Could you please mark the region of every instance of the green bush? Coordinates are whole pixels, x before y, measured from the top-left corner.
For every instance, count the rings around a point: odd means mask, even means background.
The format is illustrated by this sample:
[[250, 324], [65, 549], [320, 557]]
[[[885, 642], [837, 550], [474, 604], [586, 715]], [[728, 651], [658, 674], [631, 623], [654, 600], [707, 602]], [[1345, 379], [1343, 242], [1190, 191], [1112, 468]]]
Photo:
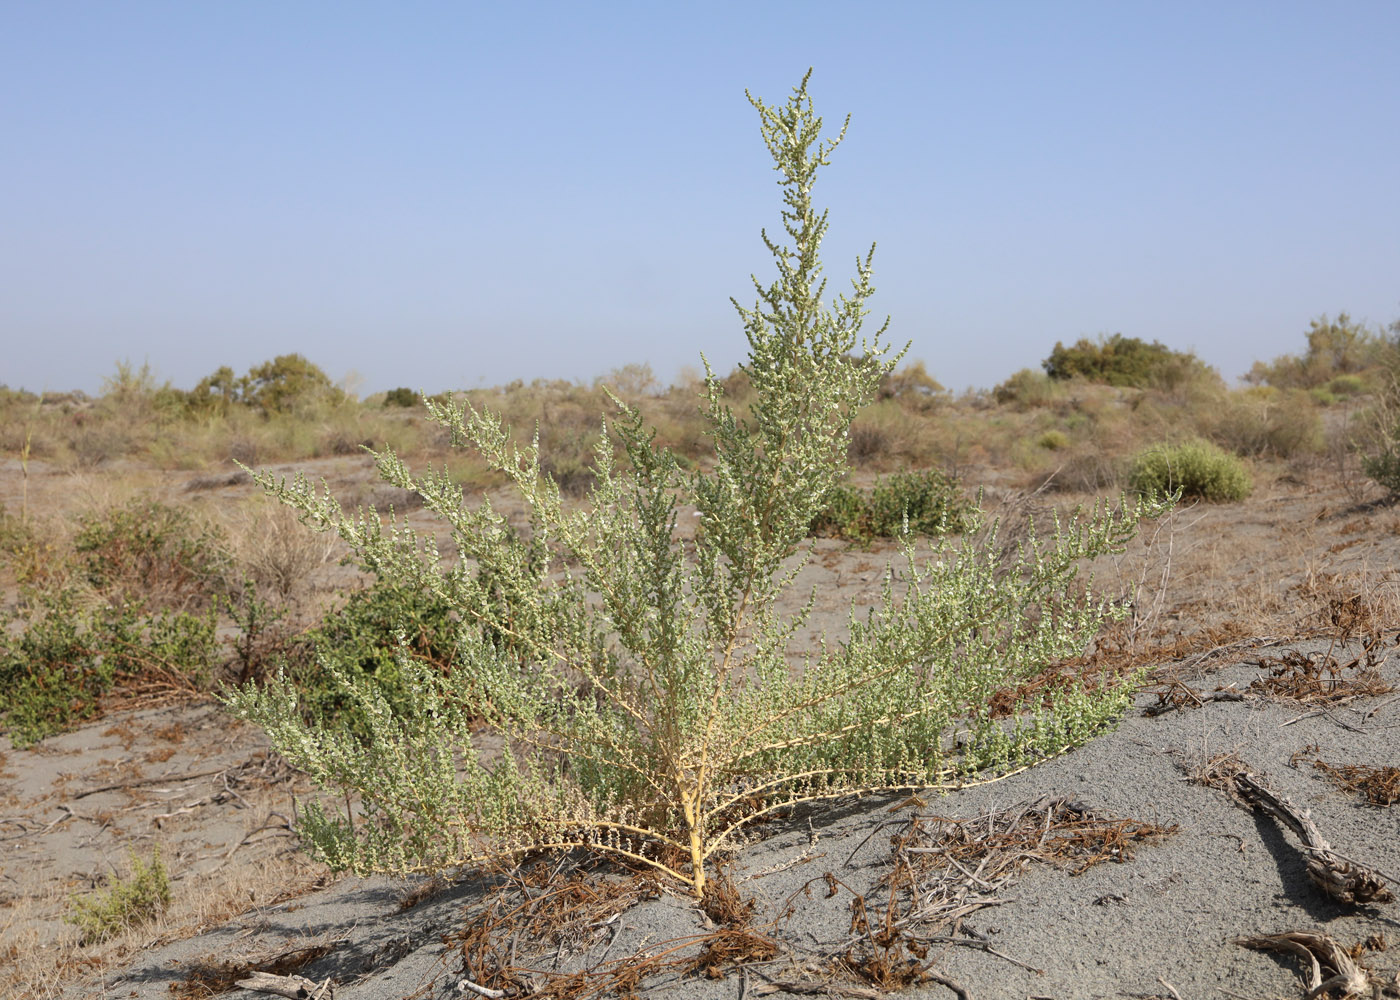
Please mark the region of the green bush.
[[151, 860], [147, 862], [133, 854], [131, 858], [131, 873], [128, 877], [116, 879], [108, 889], [88, 897], [76, 896], [71, 898], [72, 912], [64, 917], [66, 921], [79, 927], [82, 932], [80, 943], [84, 946], [102, 942], [118, 935], [131, 928], [155, 919], [171, 902], [170, 879], [157, 845], [152, 852]]
[[[937, 543], [926, 561], [907, 544], [908, 567], [867, 617], [851, 617], [846, 635], [801, 658], [789, 647], [808, 619], [781, 610], [810, 526], [844, 475], [850, 422], [898, 362], [876, 335], [860, 333], [873, 287], [872, 252], [860, 261], [852, 291], [825, 305], [818, 254], [828, 218], [810, 202], [815, 175], [841, 139], [823, 141], [804, 81], [783, 108], [751, 98], [784, 192], [783, 227], [791, 241], [764, 237], [779, 271], [751, 308], [737, 307], [751, 351], [742, 368], [752, 395], [737, 413], [721, 379], [708, 367], [702, 404], [712, 454], [689, 468], [658, 443], [638, 410], [618, 399], [592, 459], [596, 485], [582, 504], [563, 503], [557, 482], [543, 474], [540, 445], [514, 443], [500, 417], [467, 404], [427, 407], [429, 415], [509, 480], [532, 518], [526, 543], [487, 499], [472, 508], [446, 473], [415, 476], [392, 451], [377, 454], [380, 475], [399, 489], [412, 489], [452, 528], [461, 561], [444, 566], [434, 546], [405, 526], [347, 511], [307, 479], [257, 474], [265, 490], [342, 538], [371, 570], [396, 585], [422, 586], [445, 599], [459, 618], [456, 667], [448, 673], [400, 656], [407, 702], [397, 711], [326, 658], [326, 673], [361, 707], [367, 735], [306, 720], [286, 679], [230, 693], [232, 711], [267, 728], [272, 744], [333, 796], [304, 809], [299, 827], [316, 853], [335, 868], [367, 871], [441, 870], [494, 863], [534, 851], [588, 850], [652, 869], [703, 898], [715, 861], [743, 844], [757, 825], [795, 804], [882, 789], [950, 788], [1003, 775], [1079, 746], [1114, 723], [1130, 703], [1136, 678], [1063, 683], [1048, 694], [1040, 683], [1125, 609], [1087, 592], [1076, 578], [1082, 561], [1122, 550], [1141, 518], [1163, 512], [1163, 502], [1094, 510], [1045, 539], [1032, 536], [1012, 552], [979, 532]], [[349, 791], [360, 794], [365, 818], [338, 812]], [[694, 535], [676, 530], [683, 510], [698, 511]], [[899, 488], [891, 488], [882, 509], [908, 507]], [[847, 360], [861, 344], [863, 364]]]
[[109, 606], [96, 610], [83, 607], [72, 588], [40, 593], [24, 614], [14, 613], [18, 630], [10, 627], [0, 639], [0, 724], [17, 747], [25, 747], [94, 715], [102, 697], [123, 681], [139, 677], [155, 677], [193, 690], [209, 687], [220, 657], [215, 614], [166, 613], [139, 615], [129, 606]]
[[865, 491], [844, 484], [834, 487], [828, 495], [825, 507], [812, 521], [809, 533], [817, 536], [838, 537], [866, 543], [875, 538], [895, 538], [904, 535], [906, 526], [910, 535], [935, 536], [965, 531], [973, 507], [960, 495], [956, 480], [939, 471], [928, 470], [922, 472], [900, 473], [878, 480], [871, 490]]
[[405, 655], [438, 672], [449, 672], [456, 667], [457, 641], [457, 618], [446, 598], [426, 588], [379, 578], [367, 589], [353, 593], [345, 604], [329, 610], [316, 627], [301, 636], [316, 655], [303, 657], [290, 674], [300, 691], [300, 703], [306, 716], [328, 722], [337, 719], [358, 732], [366, 732], [359, 700], [347, 696], [320, 664], [332, 661], [345, 677], [363, 689], [371, 689], [395, 712], [404, 712], [410, 700], [399, 664]]
[[1252, 489], [1250, 477], [1239, 458], [1208, 442], [1198, 440], [1176, 445], [1163, 444], [1140, 453], [1133, 461], [1129, 477], [1130, 488], [1142, 494], [1168, 495], [1180, 491], [1183, 497], [1194, 497], [1213, 502], [1230, 502], [1244, 499]]
[[386, 392], [383, 401], [382, 406], [386, 408], [393, 407], [409, 408], [418, 405], [419, 397], [417, 392], [406, 387], [397, 387]]
[[1069, 446], [1070, 442], [1069, 436], [1063, 431], [1056, 429], [1052, 429], [1044, 432], [1037, 438], [1036, 442], [1039, 447], [1046, 450], [1055, 451], [1063, 450]]
[[1095, 342], [1084, 337], [1068, 348], [1058, 341], [1042, 365], [1049, 378], [1059, 380], [1075, 378], [1121, 387], [1171, 389], [1207, 371], [1207, 366], [1191, 352], [1175, 351], [1156, 341], [1148, 343], [1136, 338], [1115, 334]]

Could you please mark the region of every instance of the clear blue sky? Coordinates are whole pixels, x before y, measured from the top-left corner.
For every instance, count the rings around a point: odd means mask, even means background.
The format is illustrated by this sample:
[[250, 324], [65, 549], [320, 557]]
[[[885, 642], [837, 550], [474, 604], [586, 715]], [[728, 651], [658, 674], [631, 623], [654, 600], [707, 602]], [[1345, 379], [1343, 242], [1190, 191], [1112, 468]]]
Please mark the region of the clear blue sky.
[[39, 2], [0, 9], [0, 332], [0, 382], [35, 389], [97, 388], [119, 359], [150, 363], [160, 377], [187, 388], [222, 363], [241, 371], [278, 353], [303, 352], [335, 378], [358, 372], [366, 393], [404, 384], [434, 390], [541, 377], [589, 378], [629, 362], [647, 362], [667, 381], [704, 351], [721, 371], [742, 358], [746, 343], [728, 297], [752, 304], [749, 273], [773, 274], [758, 229], [777, 229], [780, 194], [743, 90], [780, 104], [810, 65], [815, 105], [833, 131], [849, 111], [851, 131], [814, 190], [833, 222], [824, 250], [830, 292], [846, 289], [855, 255], [877, 240], [874, 309], [947, 386], [989, 386], [1042, 359], [1056, 341], [1117, 332], [1196, 351], [1232, 379], [1256, 360], [1301, 348], [1310, 317], [1342, 310], [1376, 325], [1400, 318], [1400, 3], [1074, 3], [481, 3]]

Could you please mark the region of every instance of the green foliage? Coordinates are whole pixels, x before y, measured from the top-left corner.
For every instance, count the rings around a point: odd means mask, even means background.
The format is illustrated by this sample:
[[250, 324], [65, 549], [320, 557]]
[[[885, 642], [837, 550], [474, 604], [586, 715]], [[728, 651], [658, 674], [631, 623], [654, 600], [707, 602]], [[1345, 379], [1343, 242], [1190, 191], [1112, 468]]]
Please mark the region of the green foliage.
[[1256, 362], [1245, 378], [1250, 382], [1282, 388], [1312, 389], [1324, 386], [1340, 375], [1360, 375], [1387, 363], [1389, 351], [1386, 339], [1381, 335], [1352, 320], [1346, 312], [1341, 312], [1334, 321], [1325, 314], [1311, 321], [1306, 337], [1308, 347], [1303, 355], [1283, 355], [1268, 363]]
[[1070, 440], [1066, 433], [1057, 429], [1050, 429], [1039, 435], [1036, 440], [1036, 444], [1041, 448], [1051, 451], [1063, 450], [1069, 446]]
[[936, 536], [965, 531], [973, 515], [973, 507], [960, 495], [956, 479], [936, 470], [899, 473], [878, 480], [870, 490], [861, 490], [844, 484], [833, 487], [827, 494], [827, 505], [813, 520], [810, 530], [812, 535], [838, 537], [864, 543], [876, 538], [897, 538], [908, 534], [916, 536]]
[[1068, 348], [1058, 341], [1050, 355], [1042, 364], [1048, 377], [1059, 380], [1075, 378], [1122, 387], [1155, 388], [1173, 388], [1207, 370], [1205, 365], [1193, 353], [1175, 351], [1156, 341], [1150, 343], [1118, 334], [1094, 342], [1084, 337]]
[[[301, 693], [301, 707], [306, 716], [324, 721], [338, 720], [361, 734], [368, 731], [360, 709], [368, 690], [397, 715], [409, 711], [412, 703], [400, 665], [404, 657], [444, 674], [455, 669], [457, 657], [457, 619], [445, 596], [421, 586], [405, 584], [381, 576], [367, 589], [353, 593], [345, 604], [326, 612], [319, 625], [303, 636], [315, 653], [289, 673]], [[320, 661], [331, 662], [360, 693], [352, 698], [321, 668]]]
[[95, 714], [101, 697], [125, 680], [153, 675], [192, 689], [208, 687], [219, 658], [215, 614], [165, 613], [142, 616], [130, 607], [109, 606], [95, 610], [83, 607], [72, 588], [40, 593], [21, 620], [19, 630], [7, 629], [0, 641], [0, 722], [18, 748], [28, 746]]
[[419, 394], [415, 391], [406, 387], [397, 387], [386, 392], [383, 401], [383, 407], [388, 408], [393, 407], [410, 408], [419, 404]]
[[66, 921], [79, 927], [82, 932], [80, 943], [84, 946], [102, 942], [158, 917], [171, 902], [170, 880], [157, 844], [149, 862], [133, 854], [131, 858], [131, 873], [128, 877], [115, 879], [108, 889], [86, 897], [76, 895], [71, 898], [72, 912], [65, 916]]
[[1169, 495], [1179, 491], [1183, 497], [1196, 497], [1212, 502], [1232, 502], [1244, 499], [1252, 489], [1250, 477], [1239, 458], [1208, 442], [1196, 440], [1176, 445], [1163, 444], [1140, 453], [1133, 462], [1129, 477], [1132, 489], [1143, 494]]
[[143, 607], [176, 608], [208, 606], [223, 588], [232, 562], [223, 533], [211, 525], [199, 523], [188, 510], [147, 498], [139, 498], [113, 510], [89, 513], [79, 517], [80, 527], [72, 542], [87, 582], [110, 599]]
[[[686, 469], [621, 399], [593, 454], [594, 485], [584, 503], [563, 505], [558, 484], [543, 472], [540, 444], [517, 445], [498, 418], [467, 403], [427, 407], [429, 414], [508, 479], [523, 500], [531, 523], [518, 534], [486, 499], [472, 507], [447, 474], [416, 475], [390, 450], [375, 456], [384, 480], [423, 495], [426, 507], [449, 523], [461, 561], [445, 567], [432, 543], [402, 524], [344, 510], [301, 475], [289, 483], [260, 473], [263, 488], [341, 537], [377, 577], [440, 594], [459, 619], [456, 666], [447, 673], [402, 654], [396, 659], [406, 700], [397, 706], [326, 656], [325, 672], [358, 707], [367, 733], [307, 720], [289, 678], [232, 692], [230, 708], [267, 728], [273, 745], [328, 790], [357, 789], [366, 814], [356, 822], [313, 803], [300, 824], [318, 855], [335, 867], [359, 871], [441, 869], [540, 850], [586, 847], [664, 871], [702, 896], [715, 853], [735, 849], [749, 826], [797, 802], [884, 788], [939, 788], [1005, 773], [1077, 746], [1113, 723], [1129, 702], [1132, 682], [1031, 692], [1026, 682], [1084, 647], [1116, 608], [1076, 578], [1080, 561], [1119, 549], [1160, 503], [1094, 511], [1008, 556], [994, 539], [969, 532], [958, 545], [940, 541], [922, 562], [909, 542], [899, 592], [889, 577], [878, 607], [805, 659], [789, 652], [814, 608], [784, 615], [776, 602], [800, 570], [809, 526], [843, 476], [850, 421], [895, 366], [880, 338], [862, 339], [873, 253], [858, 261], [852, 293], [826, 306], [818, 252], [828, 221], [810, 203], [815, 176], [841, 138], [823, 143], [804, 81], [783, 108], [751, 98], [783, 189], [788, 246], [763, 236], [779, 272], [750, 309], [735, 304], [751, 347], [741, 371], [752, 393], [737, 413], [722, 381], [707, 364], [703, 404], [714, 461]], [[699, 511], [693, 540], [676, 531], [684, 502]]]

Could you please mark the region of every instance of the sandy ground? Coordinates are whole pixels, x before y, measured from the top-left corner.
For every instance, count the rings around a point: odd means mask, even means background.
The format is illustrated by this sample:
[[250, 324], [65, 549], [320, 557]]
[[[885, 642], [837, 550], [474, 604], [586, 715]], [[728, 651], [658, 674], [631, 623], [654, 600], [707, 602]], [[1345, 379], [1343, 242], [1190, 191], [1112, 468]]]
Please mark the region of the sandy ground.
[[[747, 929], [775, 943], [778, 953], [717, 978], [664, 963], [697, 956], [723, 928], [682, 895], [636, 892], [635, 882], [592, 870], [593, 901], [510, 941], [461, 938], [492, 904], [522, 891], [484, 877], [446, 885], [384, 879], [333, 879], [295, 850], [294, 804], [311, 790], [272, 753], [259, 732], [231, 722], [210, 702], [122, 711], [21, 752], [0, 739], [0, 981], [16, 997], [155, 997], [215, 995], [220, 971], [262, 969], [335, 980], [337, 997], [368, 1000], [471, 995], [457, 986], [490, 955], [511, 945], [516, 968], [534, 969], [539, 991], [560, 971], [593, 969], [558, 997], [625, 992], [614, 963], [666, 952], [637, 986], [646, 996], [748, 997], [774, 989], [873, 997], [870, 982], [834, 973], [828, 957], [845, 952], [856, 961], [880, 951], [853, 927], [852, 901], [863, 898], [876, 928], [892, 897], [885, 881], [897, 867], [890, 840], [918, 816], [990, 823], [989, 814], [1057, 797], [1106, 819], [1140, 821], [1175, 831], [1149, 843], [1125, 842], [1080, 875], [1075, 859], [1029, 860], [990, 888], [973, 879], [961, 887], [980, 902], [955, 924], [911, 921], [905, 935], [958, 936], [960, 943], [924, 942], [930, 971], [973, 997], [1303, 997], [1300, 959], [1238, 946], [1239, 936], [1317, 929], [1347, 945], [1400, 939], [1400, 904], [1346, 906], [1329, 901], [1306, 877], [1297, 838], [1275, 820], [1187, 777], [1208, 760], [1229, 752], [1305, 810], [1339, 853], [1400, 879], [1400, 806], [1369, 805], [1313, 764], [1400, 766], [1400, 698], [1385, 692], [1330, 704], [1263, 692], [1145, 715], [1171, 679], [1205, 696], [1222, 684], [1242, 690], [1270, 675], [1273, 656], [1344, 664], [1360, 653], [1359, 635], [1343, 648], [1318, 631], [1345, 632], [1355, 608], [1366, 605], [1383, 681], [1400, 689], [1400, 656], [1389, 655], [1400, 620], [1385, 620], [1400, 563], [1400, 514], [1328, 488], [1280, 480], [1243, 505], [1185, 511], [1145, 550], [1099, 566], [1100, 579], [1133, 591], [1163, 646], [1182, 634], [1196, 638], [1158, 661], [1155, 682], [1117, 730], [1070, 754], [999, 782], [917, 800], [867, 799], [816, 806], [769, 826], [727, 869], [739, 894], [756, 902]], [[176, 882], [176, 902], [159, 925], [129, 934], [86, 960], [63, 916], [70, 894], [91, 891], [157, 842]], [[813, 629], [839, 629], [850, 607], [872, 599], [890, 551], [820, 541], [797, 589], [820, 591]], [[340, 459], [323, 469], [339, 490], [372, 490], [363, 465]], [[237, 484], [196, 491], [201, 503], [234, 502], [253, 491]], [[908, 989], [915, 995], [957, 996], [954, 986], [929, 979]], [[1021, 512], [1045, 501], [1004, 491], [991, 499]], [[1381, 970], [1400, 965], [1399, 952], [1372, 951], [1361, 960]], [[344, 584], [346, 570], [327, 568], [326, 587]], [[889, 954], [906, 963], [912, 956], [897, 940]], [[897, 896], [894, 912], [908, 915], [908, 895]], [[507, 994], [525, 995], [517, 976]]]

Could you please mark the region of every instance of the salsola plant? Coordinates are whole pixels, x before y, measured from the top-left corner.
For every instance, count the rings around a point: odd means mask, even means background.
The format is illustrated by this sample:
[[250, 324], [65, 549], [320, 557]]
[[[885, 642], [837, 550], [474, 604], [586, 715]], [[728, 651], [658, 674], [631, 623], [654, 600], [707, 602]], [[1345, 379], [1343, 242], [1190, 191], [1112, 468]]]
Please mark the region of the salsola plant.
[[[1080, 652], [1114, 609], [1075, 578], [1079, 561], [1119, 548], [1159, 503], [1093, 513], [1026, 545], [1006, 564], [995, 541], [942, 543], [921, 559], [908, 540], [901, 587], [889, 573], [878, 607], [801, 659], [789, 651], [814, 605], [786, 617], [775, 609], [800, 564], [808, 526], [843, 475], [850, 421], [898, 360], [880, 340], [859, 335], [872, 285], [872, 251], [858, 261], [852, 292], [824, 305], [819, 250], [828, 223], [810, 201], [815, 175], [845, 134], [823, 141], [804, 80], [782, 108], [751, 98], [783, 189], [789, 247], [762, 234], [779, 272], [750, 309], [738, 306], [751, 349], [745, 368], [756, 393], [747, 415], [736, 415], [708, 362], [703, 403], [715, 455], [702, 469], [686, 470], [622, 400], [594, 455], [596, 484], [583, 504], [567, 506], [542, 466], [538, 443], [517, 447], [499, 419], [466, 405], [429, 403], [430, 415], [507, 476], [529, 507], [529, 531], [517, 533], [486, 499], [473, 507], [446, 473], [417, 476], [390, 450], [374, 455], [382, 478], [424, 496], [426, 507], [450, 523], [461, 560], [445, 567], [431, 541], [372, 511], [346, 514], [326, 490], [261, 474], [261, 485], [316, 526], [337, 531], [375, 574], [441, 594], [460, 616], [459, 665], [447, 675], [402, 658], [412, 695], [391, 711], [381, 697], [328, 659], [324, 666], [368, 722], [356, 731], [305, 721], [287, 682], [234, 692], [233, 708], [267, 728], [277, 748], [326, 788], [357, 790], [365, 812], [359, 819], [310, 806], [302, 821], [316, 852], [333, 866], [363, 871], [440, 870], [545, 849], [589, 848], [658, 868], [703, 895], [708, 860], [739, 845], [749, 824], [797, 802], [878, 789], [937, 788], [1005, 773], [1076, 746], [1111, 724], [1127, 702], [1126, 685], [1027, 694], [1008, 716], [989, 712], [1058, 659]], [[698, 513], [693, 540], [678, 533], [678, 518]]]

